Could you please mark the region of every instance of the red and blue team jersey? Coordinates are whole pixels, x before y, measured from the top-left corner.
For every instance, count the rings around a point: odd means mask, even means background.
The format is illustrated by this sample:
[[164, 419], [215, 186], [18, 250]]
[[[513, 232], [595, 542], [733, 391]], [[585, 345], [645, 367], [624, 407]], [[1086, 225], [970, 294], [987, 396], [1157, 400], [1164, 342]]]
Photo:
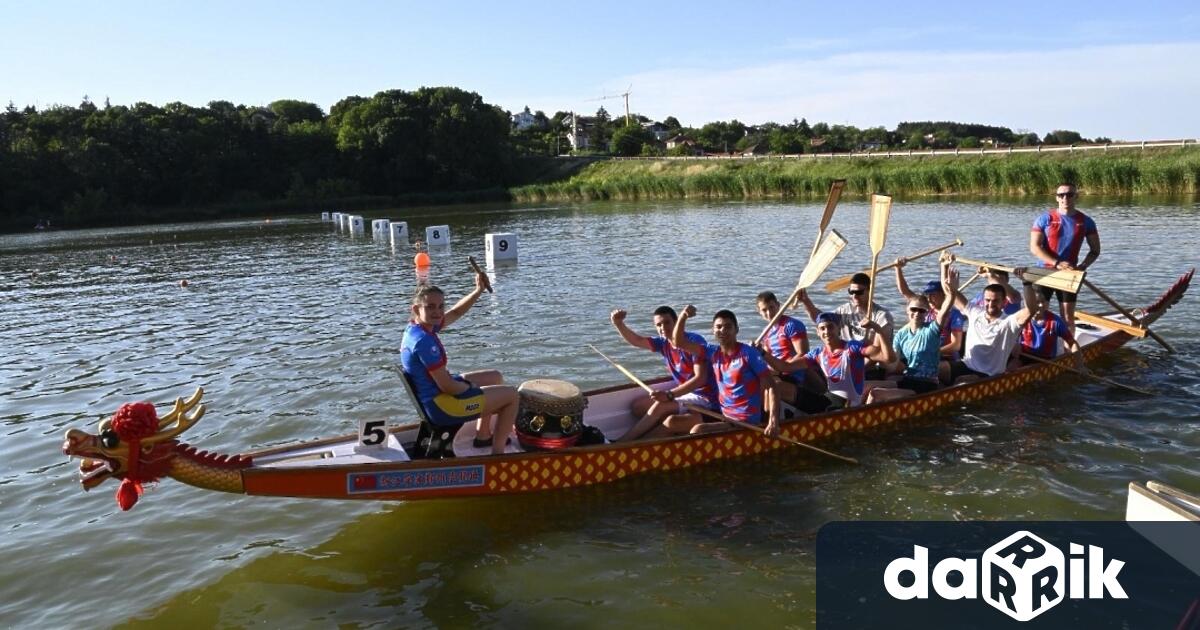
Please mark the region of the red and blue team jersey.
[[[692, 378], [695, 374], [695, 360], [692, 355], [671, 345], [669, 341], [662, 337], [651, 337], [649, 340], [653, 351], [663, 356], [666, 367], [671, 376], [677, 384], [681, 384]], [[707, 379], [693, 392], [707, 400], [716, 401], [716, 393], [711, 379]], [[685, 332], [685, 336], [689, 341], [702, 346], [706, 346], [707, 342], [700, 334], [692, 332]]]
[[[1080, 249], [1087, 236], [1098, 233], [1095, 221], [1083, 213], [1076, 211], [1074, 215], [1069, 215], [1058, 212], [1057, 209], [1051, 209], [1039, 216], [1032, 225], [1031, 232], [1044, 234], [1047, 249], [1055, 255], [1058, 260], [1077, 265]], [[1054, 265], [1039, 261], [1040, 266], [1053, 269]]]
[[[947, 324], [941, 331], [941, 345], [944, 346], [951, 342], [951, 334], [956, 331], [962, 331], [966, 322], [966, 317], [956, 307], [951, 307], [948, 317]], [[928, 323], [935, 323], [937, 320], [937, 311], [930, 309], [925, 316]]]
[[862, 353], [863, 345], [860, 341], [847, 341], [842, 349], [834, 351], [825, 346], [811, 350], [806, 356], [810, 359], [818, 361], [826, 378], [829, 392], [844, 396], [853, 407], [860, 403], [865, 381], [865, 360]]
[[783, 361], [790, 361], [799, 354], [795, 345], [801, 343], [806, 339], [806, 328], [802, 322], [789, 316], [783, 315], [777, 320], [776, 324], [769, 329], [763, 339], [764, 347], [775, 357]]
[[709, 344], [705, 346], [705, 355], [710, 364], [719, 395], [718, 401], [723, 414], [732, 419], [760, 425], [764, 408], [760, 376], [768, 372], [769, 368], [759, 351], [743, 343], [739, 343], [737, 348], [733, 353], [726, 355], [718, 344]]
[[412, 381], [415, 393], [419, 401], [424, 405], [442, 392], [431, 376], [431, 371], [447, 366], [447, 355], [437, 334], [441, 328], [427, 329], [415, 321], [410, 321], [403, 334], [401, 348], [401, 360], [402, 368]]
[[1057, 353], [1057, 343], [1060, 338], [1069, 343], [1075, 341], [1067, 324], [1060, 316], [1046, 310], [1043, 318], [1031, 318], [1022, 328], [1020, 340], [1023, 351], [1036, 356], [1049, 359], [1055, 357]]

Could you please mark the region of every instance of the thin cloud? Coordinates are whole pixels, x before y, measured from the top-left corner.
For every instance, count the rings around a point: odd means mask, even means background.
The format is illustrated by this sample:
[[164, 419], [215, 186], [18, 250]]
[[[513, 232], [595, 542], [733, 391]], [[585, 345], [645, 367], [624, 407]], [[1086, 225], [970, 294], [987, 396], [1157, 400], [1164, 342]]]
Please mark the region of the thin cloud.
[[689, 126], [736, 118], [744, 122], [789, 121], [793, 118], [889, 128], [904, 120], [957, 120], [1032, 129], [1040, 133], [1061, 128], [1075, 129], [1087, 136], [1104, 135], [1131, 139], [1196, 137], [1200, 130], [1190, 108], [1200, 97], [1200, 73], [1193, 64], [1200, 55], [1199, 43], [1177, 43], [1086, 47], [1032, 52], [890, 51], [841, 54], [818, 60], [797, 60], [716, 71], [694, 68], [666, 69], [614, 79], [613, 84], [635, 84], [632, 110], [659, 118], [672, 114]]

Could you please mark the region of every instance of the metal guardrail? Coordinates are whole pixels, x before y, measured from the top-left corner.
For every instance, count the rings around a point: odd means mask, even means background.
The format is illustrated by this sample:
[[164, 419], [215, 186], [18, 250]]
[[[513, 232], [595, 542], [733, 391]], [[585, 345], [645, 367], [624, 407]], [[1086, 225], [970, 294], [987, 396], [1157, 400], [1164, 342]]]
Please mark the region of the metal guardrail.
[[1180, 139], [1098, 144], [1070, 145], [1044, 145], [1021, 147], [953, 149], [859, 151], [861, 152], [764, 155], [709, 155], [687, 156], [641, 156], [623, 157], [617, 156], [605, 157], [587, 156], [595, 159], [632, 160], [768, 160], [795, 159], [875, 158], [949, 156], [1004, 155], [1027, 153], [1047, 153], [1097, 151], [1105, 152], [1126, 149], [1175, 148], [1190, 146], [1200, 146], [1200, 139]]

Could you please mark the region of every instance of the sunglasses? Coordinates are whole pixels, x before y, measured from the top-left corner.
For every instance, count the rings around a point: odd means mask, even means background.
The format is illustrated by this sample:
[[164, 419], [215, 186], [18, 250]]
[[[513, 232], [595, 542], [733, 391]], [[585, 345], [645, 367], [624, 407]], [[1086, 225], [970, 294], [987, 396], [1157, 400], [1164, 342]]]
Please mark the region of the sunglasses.
[[850, 295], [862, 295], [866, 293], [866, 291], [865, 290], [857, 289], [851, 289], [846, 292]]
[[1074, 192], [1064, 192], [1060, 193], [1056, 193], [1056, 196], [1060, 198], [1069, 198], [1074, 197], [1076, 193]]
[[911, 307], [913, 308], [908, 308], [908, 312], [914, 314], [924, 314], [928, 312], [927, 309], [921, 308]]

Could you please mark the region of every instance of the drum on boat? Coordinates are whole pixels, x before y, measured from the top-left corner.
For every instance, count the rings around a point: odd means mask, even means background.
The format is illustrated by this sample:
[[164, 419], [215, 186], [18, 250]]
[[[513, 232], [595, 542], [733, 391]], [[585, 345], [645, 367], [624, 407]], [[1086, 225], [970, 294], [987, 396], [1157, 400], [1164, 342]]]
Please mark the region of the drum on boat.
[[516, 421], [516, 433], [521, 446], [528, 450], [549, 450], [570, 447], [577, 443], [583, 430], [583, 412], [588, 402], [578, 387], [566, 381], [547, 379], [534, 379], [523, 382], [518, 389], [520, 404]]

